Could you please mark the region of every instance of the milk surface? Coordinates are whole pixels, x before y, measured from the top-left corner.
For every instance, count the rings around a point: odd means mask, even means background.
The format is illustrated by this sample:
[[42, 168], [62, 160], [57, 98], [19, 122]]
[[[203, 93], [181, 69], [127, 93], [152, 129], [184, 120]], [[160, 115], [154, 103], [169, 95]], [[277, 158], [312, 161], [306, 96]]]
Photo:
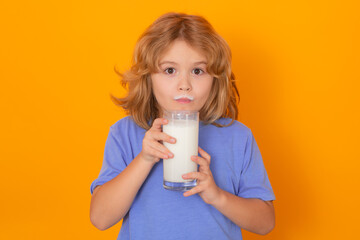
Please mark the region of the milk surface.
[[163, 126], [163, 131], [170, 136], [176, 138], [176, 143], [172, 144], [164, 142], [163, 144], [174, 154], [174, 157], [170, 159], [163, 159], [164, 173], [164, 180], [171, 182], [186, 182], [193, 181], [193, 179], [183, 179], [181, 175], [191, 172], [197, 172], [197, 164], [191, 160], [191, 156], [195, 155], [196, 157], [198, 154], [198, 132], [199, 126], [198, 121], [192, 120], [172, 120], [167, 124]]

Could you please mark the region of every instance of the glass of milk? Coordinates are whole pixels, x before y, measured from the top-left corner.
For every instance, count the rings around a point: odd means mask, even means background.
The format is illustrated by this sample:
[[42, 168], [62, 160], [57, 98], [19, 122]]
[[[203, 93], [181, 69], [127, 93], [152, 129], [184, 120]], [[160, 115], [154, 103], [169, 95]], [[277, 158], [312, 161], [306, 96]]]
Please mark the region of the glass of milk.
[[163, 132], [176, 139], [176, 143], [172, 144], [164, 142], [163, 144], [174, 154], [173, 158], [163, 160], [163, 185], [165, 189], [179, 191], [186, 191], [197, 185], [196, 179], [183, 179], [182, 175], [190, 172], [194, 172], [198, 171], [198, 165], [190, 159], [192, 155], [198, 156], [198, 146], [199, 124], [199, 112], [195, 111], [164, 111], [164, 118], [168, 119], [168, 124], [163, 125]]

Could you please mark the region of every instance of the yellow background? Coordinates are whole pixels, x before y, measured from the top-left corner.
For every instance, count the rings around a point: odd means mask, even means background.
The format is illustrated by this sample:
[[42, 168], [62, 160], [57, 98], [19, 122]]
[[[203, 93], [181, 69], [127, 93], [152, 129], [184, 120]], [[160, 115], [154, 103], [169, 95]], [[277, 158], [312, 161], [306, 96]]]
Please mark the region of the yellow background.
[[110, 126], [123, 116], [123, 112], [110, 101], [109, 93], [120, 95], [123, 91], [113, 67], [123, 71], [129, 67], [133, 48], [137, 39], [147, 26], [163, 13], [173, 11], [204, 15], [228, 42], [233, 52], [233, 70], [238, 80], [241, 97], [239, 120], [252, 129], [261, 151], [277, 199], [275, 203], [277, 224], [273, 232], [264, 237], [243, 231], [245, 239], [353, 239], [357, 236], [359, 209], [359, 122], [360, 10], [359, 1], [342, 0], [298, 1], [277, 0], [271, 1], [195, 1], [191, 0], [179, 1], [33, 1], [0, 1], [0, 81], [1, 132], [0, 137], [1, 181], [0, 214], [0, 239], [116, 239], [121, 223], [105, 231], [98, 231], [89, 221], [90, 184], [97, 177], [101, 167], [105, 142]]

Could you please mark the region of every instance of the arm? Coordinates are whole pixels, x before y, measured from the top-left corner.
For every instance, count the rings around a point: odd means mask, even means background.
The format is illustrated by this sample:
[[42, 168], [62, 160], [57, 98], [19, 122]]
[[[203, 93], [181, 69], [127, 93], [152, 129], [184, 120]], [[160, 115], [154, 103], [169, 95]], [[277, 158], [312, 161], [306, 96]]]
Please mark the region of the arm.
[[272, 231], [275, 225], [275, 218], [274, 207], [272, 201], [264, 201], [260, 199], [250, 198], [248, 199], [239, 197], [221, 189], [219, 189], [220, 193], [218, 200], [211, 204], [228, 218], [240, 227], [246, 230], [259, 234], [264, 235]]
[[92, 224], [102, 231], [112, 226], [121, 220], [127, 213], [136, 195], [152, 168], [153, 164], [150, 162], [146, 162], [138, 155], [118, 176], [104, 184], [95, 191], [91, 198], [90, 211], [90, 217]]
[[94, 226], [101, 230], [107, 229], [121, 220], [129, 210], [133, 202], [138, 191], [146, 179], [152, 168], [161, 158], [165, 159], [169, 158], [170, 151], [158, 141], [166, 141], [172, 143], [169, 136], [161, 132], [161, 125], [165, 123], [160, 119], [156, 119], [153, 124], [152, 128], [146, 132], [143, 142], [142, 150], [125, 169], [114, 178], [94, 190], [91, 200], [90, 209], [90, 220]]
[[205, 203], [210, 204], [241, 228], [255, 233], [264, 235], [270, 232], [275, 227], [275, 217], [273, 205], [271, 201], [266, 202], [259, 199], [252, 198], [252, 199], [243, 198], [239, 197], [221, 189], [216, 185], [209, 167], [211, 156], [199, 147], [199, 152], [202, 157], [195, 156], [191, 157], [193, 161], [200, 165], [199, 172], [193, 172], [183, 175], [183, 179], [197, 179], [198, 185], [192, 189], [184, 193], [184, 196], [187, 197], [198, 193]]

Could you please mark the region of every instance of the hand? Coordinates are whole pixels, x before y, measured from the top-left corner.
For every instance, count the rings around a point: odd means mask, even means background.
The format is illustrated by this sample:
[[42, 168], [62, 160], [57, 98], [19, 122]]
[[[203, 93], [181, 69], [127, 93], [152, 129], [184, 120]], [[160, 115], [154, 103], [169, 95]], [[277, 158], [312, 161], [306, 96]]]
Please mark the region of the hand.
[[164, 141], [171, 143], [175, 143], [176, 139], [171, 137], [165, 133], [161, 132], [161, 126], [167, 124], [169, 120], [162, 118], [157, 118], [153, 123], [152, 127], [146, 132], [143, 141], [142, 146], [142, 150], [139, 155], [145, 160], [150, 162], [154, 164], [159, 162], [160, 158], [166, 159], [171, 158], [174, 156], [161, 142]]
[[183, 194], [186, 198], [187, 197], [198, 193], [205, 203], [209, 204], [213, 204], [217, 200], [220, 198], [221, 190], [216, 184], [213, 178], [213, 176], [209, 166], [210, 166], [210, 162], [211, 156], [199, 147], [199, 152], [202, 157], [196, 156], [192, 156], [191, 160], [195, 162], [200, 165], [199, 172], [193, 172], [183, 175], [183, 179], [197, 179], [197, 186], [188, 191]]

